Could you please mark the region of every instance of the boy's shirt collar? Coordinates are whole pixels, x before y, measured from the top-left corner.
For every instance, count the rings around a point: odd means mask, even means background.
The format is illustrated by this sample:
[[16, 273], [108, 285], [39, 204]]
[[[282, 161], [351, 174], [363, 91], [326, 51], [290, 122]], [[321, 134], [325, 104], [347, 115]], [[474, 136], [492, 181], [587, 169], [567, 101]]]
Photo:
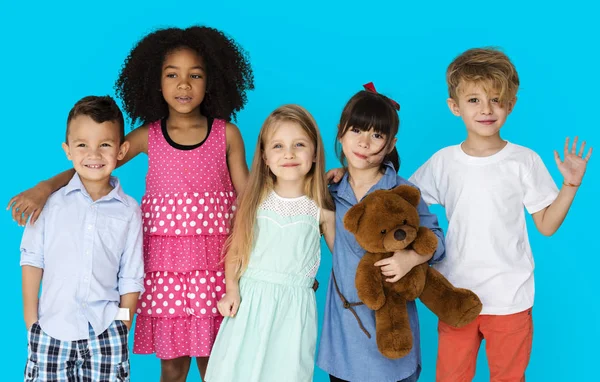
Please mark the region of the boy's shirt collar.
[[[121, 187], [119, 179], [117, 177], [111, 176], [109, 180], [110, 183], [113, 188], [107, 195], [97, 200], [96, 202], [105, 201], [114, 199], [122, 203], [127, 206], [130, 206]], [[80, 191], [83, 195], [91, 201], [91, 197], [85, 188], [78, 174], [76, 172], [75, 174], [68, 184], [64, 187], [64, 194], [67, 195], [71, 193], [76, 191]]]

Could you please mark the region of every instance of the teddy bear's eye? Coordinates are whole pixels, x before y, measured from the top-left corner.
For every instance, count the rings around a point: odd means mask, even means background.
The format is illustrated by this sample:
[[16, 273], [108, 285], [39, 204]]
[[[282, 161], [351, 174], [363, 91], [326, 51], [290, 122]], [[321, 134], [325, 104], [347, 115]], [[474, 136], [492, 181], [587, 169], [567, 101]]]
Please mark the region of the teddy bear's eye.
[[406, 225], [407, 224], [407, 220], [405, 220], [407, 219], [403, 220], [402, 225]]
[[382, 229], [384, 230], [381, 230], [381, 234], [386, 234], [387, 230], [386, 229]]

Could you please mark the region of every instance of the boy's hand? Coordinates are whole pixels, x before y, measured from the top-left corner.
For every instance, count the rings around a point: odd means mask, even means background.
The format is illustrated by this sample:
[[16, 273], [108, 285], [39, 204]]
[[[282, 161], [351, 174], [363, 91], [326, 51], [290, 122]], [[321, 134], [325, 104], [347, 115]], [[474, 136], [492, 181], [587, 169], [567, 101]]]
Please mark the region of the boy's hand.
[[567, 137], [565, 141], [564, 152], [564, 161], [562, 161], [558, 152], [554, 151], [555, 160], [559, 170], [563, 176], [565, 184], [579, 186], [585, 173], [587, 165], [592, 153], [592, 148], [590, 147], [586, 156], [584, 158], [585, 140], [582, 144], [578, 154], [577, 151], [578, 136], [573, 141], [573, 143], [569, 151], [569, 137]]
[[229, 317], [233, 318], [237, 312], [240, 304], [240, 299], [239, 290], [235, 288], [231, 288], [227, 287], [225, 296], [216, 304], [221, 315], [225, 317]]
[[27, 318], [26, 316], [25, 320], [26, 328], [28, 331], [33, 325], [34, 324], [38, 321], [38, 317], [36, 316], [35, 317]]
[[326, 175], [326, 179], [328, 183], [339, 183], [342, 179], [346, 171], [342, 168], [335, 168], [337, 169], [332, 169], [327, 172]]
[[8, 203], [7, 210], [12, 210], [12, 217], [20, 226], [24, 226], [27, 222], [27, 221], [30, 216], [30, 224], [34, 224], [41, 212], [47, 200], [50, 196], [52, 192], [49, 186], [42, 182], [34, 187], [20, 193], [12, 198]]

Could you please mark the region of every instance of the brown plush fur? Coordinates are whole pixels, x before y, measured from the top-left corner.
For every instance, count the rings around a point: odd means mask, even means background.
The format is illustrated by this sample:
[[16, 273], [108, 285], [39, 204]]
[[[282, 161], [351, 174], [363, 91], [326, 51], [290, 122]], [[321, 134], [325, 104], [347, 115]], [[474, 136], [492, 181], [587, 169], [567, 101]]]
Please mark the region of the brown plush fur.
[[359, 298], [368, 307], [376, 312], [376, 338], [379, 351], [386, 357], [394, 359], [406, 356], [412, 348], [412, 334], [405, 302], [419, 298], [442, 321], [454, 327], [461, 327], [471, 322], [480, 314], [482, 307], [480, 300], [472, 291], [453, 287], [443, 275], [425, 263], [415, 267], [399, 281], [394, 283], [386, 282], [379, 267], [373, 266], [377, 261], [392, 256], [394, 251], [411, 248], [421, 255], [431, 255], [436, 251], [438, 238], [429, 228], [419, 226], [419, 215], [417, 209], [420, 199], [420, 192], [414, 187], [402, 185], [390, 190], [378, 190], [368, 195], [348, 211], [344, 219], [345, 228], [355, 235], [357, 241], [367, 252], [360, 261], [356, 272], [355, 283]]

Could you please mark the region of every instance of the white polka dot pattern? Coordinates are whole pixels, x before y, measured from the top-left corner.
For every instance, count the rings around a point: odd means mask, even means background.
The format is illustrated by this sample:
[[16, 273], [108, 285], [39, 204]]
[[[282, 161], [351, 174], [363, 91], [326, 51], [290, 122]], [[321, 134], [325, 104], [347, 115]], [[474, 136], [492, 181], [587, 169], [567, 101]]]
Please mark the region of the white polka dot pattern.
[[233, 191], [226, 192], [220, 191], [195, 193], [185, 192], [181, 194], [149, 195], [142, 199], [142, 211], [144, 219], [144, 232], [148, 235], [172, 235], [176, 236], [199, 235], [221, 235], [229, 233], [232, 213], [235, 209], [235, 195]]

